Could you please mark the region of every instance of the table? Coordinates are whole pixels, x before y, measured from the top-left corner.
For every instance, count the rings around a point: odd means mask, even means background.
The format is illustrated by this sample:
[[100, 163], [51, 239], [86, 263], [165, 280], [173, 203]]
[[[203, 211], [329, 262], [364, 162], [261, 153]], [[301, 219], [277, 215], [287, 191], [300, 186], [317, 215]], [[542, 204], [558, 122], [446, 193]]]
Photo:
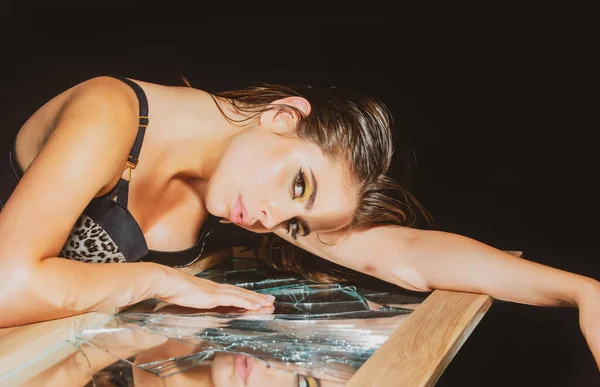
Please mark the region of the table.
[[[346, 385], [350, 387], [379, 385], [386, 386], [396, 385], [407, 386], [433, 386], [492, 304], [493, 299], [487, 295], [435, 290], [422, 302], [385, 342], [358, 370]], [[73, 351], [54, 351], [51, 356], [40, 356], [86, 328], [100, 323], [120, 311], [116, 309], [109, 309], [66, 318], [16, 327], [0, 329], [0, 384], [4, 386], [17, 385], [29, 379], [41, 370], [52, 366], [73, 353]], [[187, 268], [188, 272], [195, 274], [220, 262], [229, 257], [239, 255], [239, 250], [232, 249], [213, 253], [199, 266]], [[35, 358], [42, 359], [36, 362], [35, 367], [27, 367], [28, 362]], [[523, 256], [521, 251], [509, 251], [513, 256]]]

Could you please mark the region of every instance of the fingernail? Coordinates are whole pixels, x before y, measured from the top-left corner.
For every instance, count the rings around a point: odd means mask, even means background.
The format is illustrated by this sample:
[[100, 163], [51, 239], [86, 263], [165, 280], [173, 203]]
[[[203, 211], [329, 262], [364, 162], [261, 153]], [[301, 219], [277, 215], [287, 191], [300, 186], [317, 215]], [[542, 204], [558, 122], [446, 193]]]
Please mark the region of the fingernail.
[[263, 308], [261, 307], [263, 306], [257, 303], [253, 304], [255, 305], [257, 309]]
[[271, 295], [266, 295], [265, 297], [270, 300], [272, 301], [275, 300], [275, 296]]

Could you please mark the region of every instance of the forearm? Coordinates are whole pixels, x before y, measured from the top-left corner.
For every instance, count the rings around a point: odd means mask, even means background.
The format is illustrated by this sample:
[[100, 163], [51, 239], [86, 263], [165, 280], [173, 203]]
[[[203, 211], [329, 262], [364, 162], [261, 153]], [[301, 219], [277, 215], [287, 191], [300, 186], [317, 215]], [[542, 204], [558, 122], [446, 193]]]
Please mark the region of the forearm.
[[395, 226], [381, 226], [344, 233], [327, 233], [295, 243], [317, 255], [336, 263], [408, 289], [419, 291], [430, 291], [437, 289], [486, 294], [500, 300], [539, 306], [570, 306], [579, 308], [581, 329], [600, 368], [600, 330], [597, 323], [600, 319], [600, 308], [597, 303], [600, 298], [600, 282], [594, 279], [554, 268], [516, 257], [503, 251], [461, 235], [437, 231], [421, 230]]
[[[593, 279], [532, 262], [512, 255], [467, 237], [447, 232], [423, 230], [394, 226], [381, 226], [362, 230], [356, 230], [348, 234], [327, 233], [293, 242], [319, 256], [336, 263], [408, 289], [418, 291], [430, 291], [434, 289], [442, 289], [487, 294], [499, 300], [542, 306], [571, 306], [580, 305], [583, 294], [588, 290], [598, 292], [600, 284]], [[291, 241], [287, 234], [280, 235]]]
[[425, 231], [419, 230], [406, 246], [407, 257], [402, 260], [404, 264], [410, 265], [413, 270], [420, 275], [429, 288], [489, 294], [496, 299], [538, 306], [577, 306], [584, 290], [592, 286], [597, 286], [597, 282], [587, 277], [564, 271], [519, 258], [472, 239], [455, 234], [436, 231]]
[[155, 296], [161, 285], [165, 285], [169, 277], [163, 268], [154, 263], [137, 263], [91, 264], [60, 258], [47, 258], [31, 267], [24, 266], [12, 271], [0, 294], [0, 303], [2, 311], [0, 315], [0, 326], [9, 326], [64, 317], [109, 307], [123, 307]]

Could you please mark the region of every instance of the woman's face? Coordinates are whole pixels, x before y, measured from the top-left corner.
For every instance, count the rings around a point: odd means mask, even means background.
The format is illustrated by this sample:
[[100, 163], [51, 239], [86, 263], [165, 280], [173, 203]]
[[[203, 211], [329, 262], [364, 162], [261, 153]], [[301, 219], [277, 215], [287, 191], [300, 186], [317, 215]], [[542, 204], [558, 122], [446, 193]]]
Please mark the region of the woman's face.
[[206, 207], [212, 215], [224, 218], [254, 232], [268, 232], [292, 226], [291, 234], [296, 232], [299, 237], [309, 233], [337, 230], [350, 224], [356, 205], [356, 189], [351, 186], [346, 175], [346, 169], [341, 161], [326, 157], [317, 145], [293, 135], [297, 117], [291, 113], [274, 110], [263, 113], [259, 125], [243, 130], [231, 139], [208, 183], [206, 195]]
[[[295, 372], [296, 368], [292, 365], [287, 365], [285, 370], [268, 366], [265, 362], [250, 356], [234, 353], [216, 352], [211, 362], [202, 362], [191, 368], [184, 360], [182, 369], [170, 369], [170, 375], [164, 378], [158, 377], [140, 367], [132, 367], [135, 385], [152, 386], [170, 386], [241, 387], [264, 386], [303, 387], [308, 384], [303, 383], [312, 378]], [[193, 353], [193, 347], [186, 343], [174, 340], [170, 340], [158, 346], [143, 351], [136, 356], [135, 363], [139, 365], [144, 364], [153, 364], [171, 358], [185, 358]], [[331, 381], [320, 380], [322, 387], [342, 386], [344, 381]]]

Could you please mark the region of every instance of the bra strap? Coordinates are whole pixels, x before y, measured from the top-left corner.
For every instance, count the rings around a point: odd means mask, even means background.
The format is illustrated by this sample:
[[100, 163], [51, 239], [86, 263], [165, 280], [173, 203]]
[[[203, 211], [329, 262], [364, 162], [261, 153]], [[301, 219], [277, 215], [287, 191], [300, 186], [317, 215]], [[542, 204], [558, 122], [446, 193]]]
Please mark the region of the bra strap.
[[135, 91], [139, 104], [139, 115], [138, 130], [136, 138], [129, 155], [126, 164], [126, 168], [135, 169], [139, 160], [139, 156], [145, 134], [146, 128], [149, 124], [149, 111], [147, 98], [142, 88], [135, 82], [127, 78], [120, 76], [112, 76], [118, 79], [129, 85]]

